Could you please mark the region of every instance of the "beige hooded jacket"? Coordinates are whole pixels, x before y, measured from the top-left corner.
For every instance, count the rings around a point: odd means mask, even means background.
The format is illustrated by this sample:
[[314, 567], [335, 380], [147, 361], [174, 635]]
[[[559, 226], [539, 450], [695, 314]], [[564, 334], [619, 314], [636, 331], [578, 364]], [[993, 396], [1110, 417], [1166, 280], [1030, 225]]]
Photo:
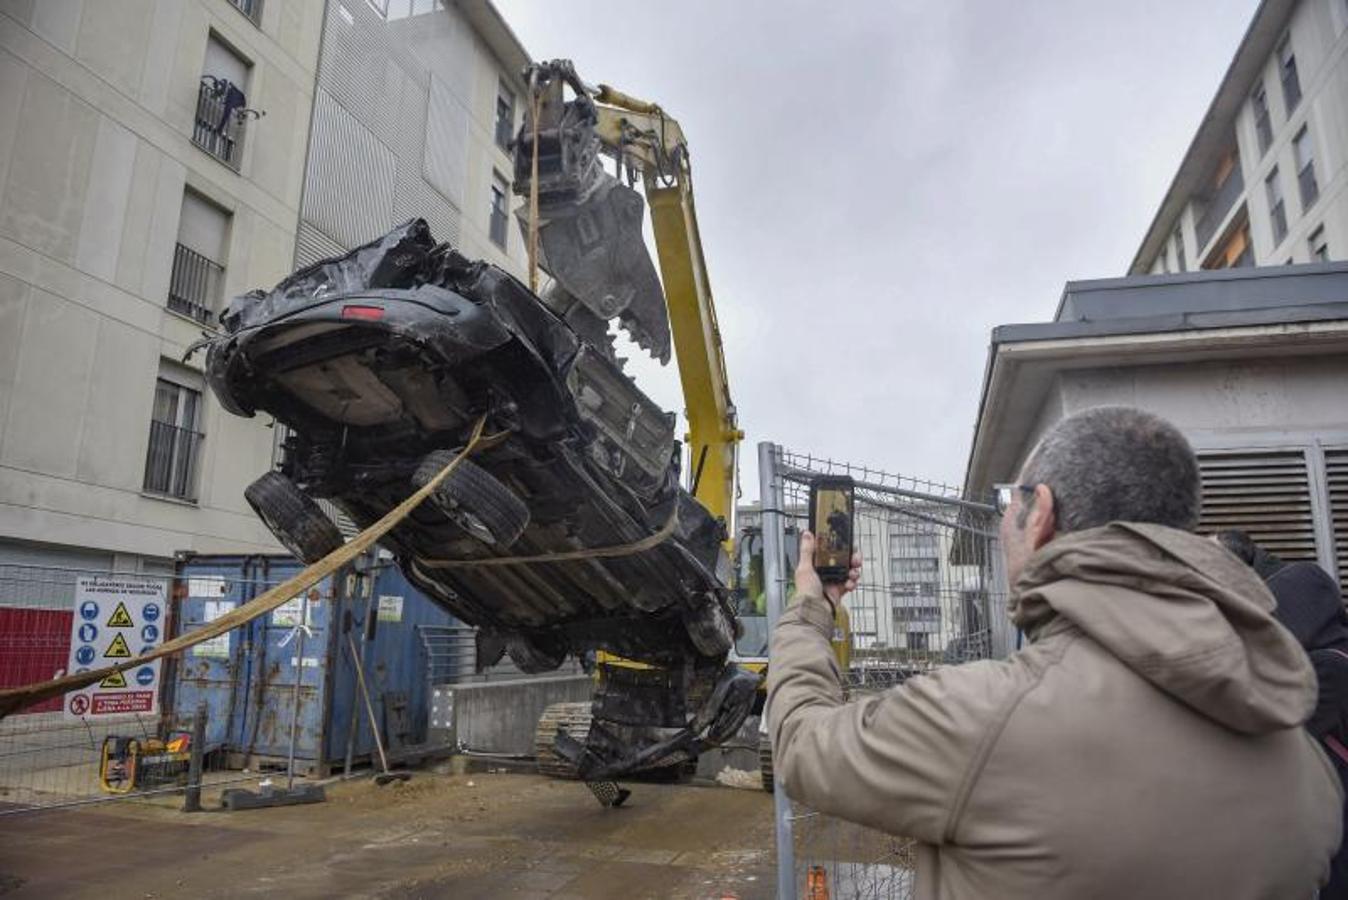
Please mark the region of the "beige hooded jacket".
[[943, 668], [860, 702], [844, 703], [837, 667], [829, 650], [830, 604], [821, 596], [807, 596], [785, 613], [772, 639], [768, 714], [778, 776], [789, 795], [821, 811], [918, 839], [918, 898], [995, 898], [1308, 900], [1325, 877], [1340, 835], [1341, 787], [1328, 761], [1301, 727], [1316, 699], [1312, 669], [1300, 646], [1272, 617], [1273, 599], [1256, 575], [1217, 544], [1194, 535], [1154, 525], [1119, 523], [1057, 538], [1034, 556], [1013, 590], [1011, 617], [1029, 635], [1030, 645], [1006, 659]]

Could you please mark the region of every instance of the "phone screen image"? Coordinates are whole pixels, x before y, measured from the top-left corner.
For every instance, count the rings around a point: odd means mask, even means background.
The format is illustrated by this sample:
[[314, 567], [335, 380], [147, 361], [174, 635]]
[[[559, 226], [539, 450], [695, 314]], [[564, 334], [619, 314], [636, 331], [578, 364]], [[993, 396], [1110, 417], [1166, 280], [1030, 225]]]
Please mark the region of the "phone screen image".
[[853, 495], [850, 488], [820, 485], [816, 490], [813, 528], [816, 538], [814, 562], [816, 570], [848, 570], [852, 551], [852, 511]]

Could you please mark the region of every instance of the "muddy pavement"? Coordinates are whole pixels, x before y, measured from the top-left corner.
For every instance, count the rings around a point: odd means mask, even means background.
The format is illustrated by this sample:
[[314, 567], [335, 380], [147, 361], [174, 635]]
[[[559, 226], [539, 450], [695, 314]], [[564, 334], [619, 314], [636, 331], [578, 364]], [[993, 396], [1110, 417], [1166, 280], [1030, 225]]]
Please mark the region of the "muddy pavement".
[[162, 807], [117, 803], [86, 809], [0, 817], [0, 894], [9, 897], [225, 897], [273, 895], [304, 897], [738, 898], [764, 898], [773, 896], [772, 803], [764, 792], [703, 785], [635, 785], [627, 807], [602, 810], [584, 785], [515, 774], [436, 775], [420, 773], [408, 784], [378, 788], [365, 781], [332, 786], [326, 804], [265, 810], [187, 815]]

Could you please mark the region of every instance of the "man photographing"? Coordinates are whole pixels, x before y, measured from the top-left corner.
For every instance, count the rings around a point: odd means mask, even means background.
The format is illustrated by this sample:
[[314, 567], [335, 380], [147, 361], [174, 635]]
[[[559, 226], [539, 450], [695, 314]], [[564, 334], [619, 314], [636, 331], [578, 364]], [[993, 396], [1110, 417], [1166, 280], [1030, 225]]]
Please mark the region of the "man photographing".
[[1339, 840], [1341, 800], [1338, 778], [1301, 726], [1315, 704], [1314, 676], [1304, 652], [1272, 615], [1273, 599], [1257, 576], [1216, 544], [1193, 534], [1201, 499], [1197, 462], [1184, 436], [1166, 421], [1136, 409], [1106, 406], [1058, 422], [1032, 451], [1017, 483], [998, 490], [1011, 616], [1028, 645], [1007, 658], [942, 668], [859, 702], [847, 704], [829, 644], [834, 608], [861, 577], [859, 557], [846, 584], [822, 586], [811, 565], [813, 536], [803, 535], [794, 605], [784, 613], [772, 638], [768, 711], [776, 775], [788, 794], [817, 810], [917, 840], [918, 898], [1143, 898], [1167, 900], [1313, 897]]

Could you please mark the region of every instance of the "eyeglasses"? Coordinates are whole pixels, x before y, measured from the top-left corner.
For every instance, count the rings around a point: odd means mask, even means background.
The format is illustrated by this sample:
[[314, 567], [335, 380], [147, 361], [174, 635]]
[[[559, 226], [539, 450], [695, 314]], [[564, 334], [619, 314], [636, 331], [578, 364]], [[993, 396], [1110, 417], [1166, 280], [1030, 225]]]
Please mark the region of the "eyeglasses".
[[1035, 491], [1035, 485], [1023, 484], [994, 484], [996, 512], [1000, 515], [1004, 515], [1009, 509], [1017, 491], [1032, 495]]

